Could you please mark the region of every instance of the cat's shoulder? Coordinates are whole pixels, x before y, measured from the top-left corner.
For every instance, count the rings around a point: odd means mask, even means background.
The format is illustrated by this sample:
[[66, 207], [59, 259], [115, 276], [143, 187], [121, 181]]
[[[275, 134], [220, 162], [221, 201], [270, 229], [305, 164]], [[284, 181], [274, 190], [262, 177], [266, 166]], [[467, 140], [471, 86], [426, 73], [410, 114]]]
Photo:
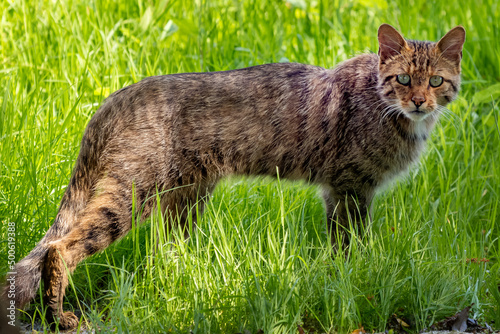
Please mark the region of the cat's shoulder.
[[336, 65], [334, 69], [342, 70], [349, 69], [366, 70], [370, 70], [375, 67], [378, 67], [379, 60], [379, 56], [374, 53], [363, 53], [346, 60]]

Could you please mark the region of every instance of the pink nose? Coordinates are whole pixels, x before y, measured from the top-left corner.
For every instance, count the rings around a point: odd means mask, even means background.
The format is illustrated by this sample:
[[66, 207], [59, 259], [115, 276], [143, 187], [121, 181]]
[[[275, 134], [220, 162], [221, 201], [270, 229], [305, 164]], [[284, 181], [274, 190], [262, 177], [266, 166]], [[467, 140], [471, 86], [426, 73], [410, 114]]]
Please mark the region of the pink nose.
[[419, 107], [426, 101], [424, 97], [422, 96], [413, 96], [411, 100], [412, 100], [416, 107]]

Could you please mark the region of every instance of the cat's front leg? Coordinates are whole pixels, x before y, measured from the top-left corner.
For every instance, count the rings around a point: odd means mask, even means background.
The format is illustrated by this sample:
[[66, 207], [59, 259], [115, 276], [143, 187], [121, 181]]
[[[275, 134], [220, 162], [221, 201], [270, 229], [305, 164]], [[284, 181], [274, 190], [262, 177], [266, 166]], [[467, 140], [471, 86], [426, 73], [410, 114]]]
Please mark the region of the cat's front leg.
[[362, 232], [366, 223], [370, 216], [370, 204], [372, 197], [368, 191], [357, 191], [351, 190], [339, 193], [335, 192], [334, 189], [326, 185], [322, 189], [322, 196], [325, 204], [327, 221], [327, 232], [331, 237], [331, 241], [334, 248], [340, 241], [345, 250], [350, 244], [351, 231], [358, 231]]

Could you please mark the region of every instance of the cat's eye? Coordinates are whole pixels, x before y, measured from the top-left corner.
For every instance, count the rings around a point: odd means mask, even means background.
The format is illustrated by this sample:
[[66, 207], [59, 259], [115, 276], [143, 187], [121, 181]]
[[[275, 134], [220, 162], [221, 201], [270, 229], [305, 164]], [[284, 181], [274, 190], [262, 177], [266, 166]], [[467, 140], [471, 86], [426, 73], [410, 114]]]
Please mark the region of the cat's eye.
[[409, 85], [410, 81], [410, 76], [407, 74], [399, 74], [401, 75], [397, 75], [397, 81], [401, 84], [407, 86], [405, 85]]
[[430, 78], [429, 82], [432, 87], [439, 87], [443, 82], [443, 78], [440, 76], [435, 75]]

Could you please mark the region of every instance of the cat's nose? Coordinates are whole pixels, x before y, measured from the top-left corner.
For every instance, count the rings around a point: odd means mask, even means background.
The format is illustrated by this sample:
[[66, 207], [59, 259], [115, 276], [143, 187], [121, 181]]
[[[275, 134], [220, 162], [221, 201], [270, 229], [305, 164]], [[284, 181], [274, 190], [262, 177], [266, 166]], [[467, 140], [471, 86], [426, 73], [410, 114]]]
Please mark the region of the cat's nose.
[[411, 98], [413, 99], [411, 99], [417, 108], [419, 107], [426, 101], [424, 96], [420, 96], [416, 95]]

